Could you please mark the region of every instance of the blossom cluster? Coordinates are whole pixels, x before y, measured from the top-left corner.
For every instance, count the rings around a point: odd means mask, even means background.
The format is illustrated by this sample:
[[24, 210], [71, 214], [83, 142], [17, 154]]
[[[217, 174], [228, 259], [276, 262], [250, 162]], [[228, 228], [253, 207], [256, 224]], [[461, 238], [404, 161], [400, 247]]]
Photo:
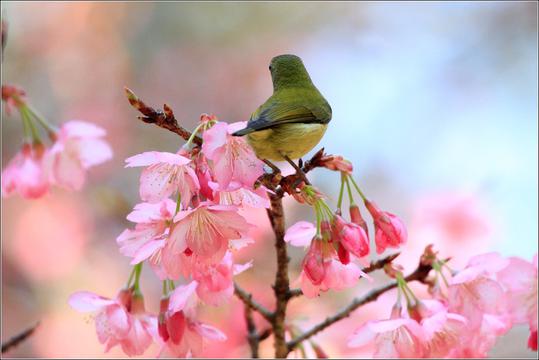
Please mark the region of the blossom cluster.
[[[264, 173], [264, 163], [257, 157], [245, 140], [231, 135], [246, 124], [241, 122], [230, 124], [218, 121], [215, 117], [203, 114], [199, 124], [186, 144], [175, 153], [151, 151], [126, 158], [126, 167], [142, 167], [139, 191], [141, 201], [126, 218], [136, 225], [123, 231], [117, 238], [120, 253], [130, 258], [134, 269], [127, 285], [113, 301], [91, 293], [81, 292], [73, 294], [69, 301], [75, 309], [97, 311], [96, 326], [98, 338], [107, 349], [119, 344], [127, 355], [141, 355], [149, 346], [152, 340], [161, 345], [161, 354], [173, 356], [196, 356], [200, 354], [203, 342], [209, 339], [223, 341], [226, 337], [219, 330], [196, 321], [196, 311], [198, 302], [217, 307], [230, 299], [234, 292], [233, 277], [250, 267], [251, 263], [235, 265], [233, 253], [253, 241], [248, 234], [255, 225], [249, 223], [240, 213], [241, 208], [267, 208], [271, 205], [267, 194], [273, 192], [257, 181]], [[366, 276], [352, 260], [367, 256], [370, 250], [367, 226], [355, 204], [350, 207], [351, 222], [340, 216], [340, 208], [334, 214], [315, 187], [301, 183], [295, 198], [312, 206], [315, 210], [318, 226], [306, 222], [294, 225], [286, 232], [285, 241], [295, 245], [310, 245], [305, 257], [301, 278], [304, 295], [311, 296], [330, 289], [338, 290], [355, 285], [361, 276]], [[372, 202], [364, 201], [374, 220], [377, 251], [381, 252], [388, 247], [397, 247], [406, 241], [406, 231], [401, 221], [393, 215], [379, 210]], [[163, 283], [163, 293], [159, 313], [152, 315], [145, 311], [139, 285], [141, 266], [145, 261]], [[345, 183], [351, 181], [352, 165], [341, 157], [327, 157], [322, 162], [322, 166], [342, 173], [341, 195]], [[202, 133], [200, 146], [192, 144], [198, 133]]]
[[[9, 162], [6, 168], [2, 170], [2, 197], [6, 197], [16, 193], [25, 198], [34, 199], [41, 197], [47, 193], [51, 185], [55, 185], [72, 190], [79, 190], [84, 186], [87, 169], [109, 160], [112, 156], [112, 150], [108, 143], [104, 140], [105, 130], [93, 124], [77, 120], [68, 121], [57, 129], [36, 112], [26, 101], [24, 91], [14, 86], [4, 85], [2, 89], [2, 98], [5, 102], [6, 112], [10, 114], [14, 107], [18, 109], [21, 116], [24, 132], [24, 140], [21, 149]], [[40, 128], [46, 133], [52, 143], [49, 147], [44, 142]]]
[[[537, 351], [537, 254], [531, 262], [515, 257], [507, 259], [496, 253], [488, 253], [472, 257], [465, 268], [458, 272], [450, 271], [445, 261], [437, 259], [435, 252], [427, 251], [428, 255], [421, 260], [430, 263], [435, 273], [435, 278], [429, 288], [430, 298], [418, 298], [397, 270], [398, 297], [388, 320], [376, 320], [367, 322], [357, 329], [349, 338], [348, 345], [352, 347], [360, 347], [374, 342], [375, 349], [374, 356], [381, 358], [463, 358], [486, 357], [498, 338], [516, 324], [528, 324], [530, 331], [528, 348]], [[408, 307], [403, 308], [401, 298], [404, 297]]]

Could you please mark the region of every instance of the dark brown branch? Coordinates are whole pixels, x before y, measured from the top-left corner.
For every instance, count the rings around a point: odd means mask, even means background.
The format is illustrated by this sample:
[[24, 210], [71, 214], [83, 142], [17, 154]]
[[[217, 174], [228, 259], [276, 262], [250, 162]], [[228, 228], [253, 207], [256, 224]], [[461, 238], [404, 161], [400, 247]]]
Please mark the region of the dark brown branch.
[[2, 344], [1, 349], [1, 353], [4, 353], [8, 351], [12, 348], [15, 347], [30, 337], [35, 331], [38, 326], [39, 326], [40, 322], [37, 322], [35, 325], [14, 336], [7, 341], [3, 343]]
[[[184, 128], [178, 125], [178, 123], [171, 108], [165, 103], [163, 107], [163, 111], [155, 109], [147, 105], [134, 94], [129, 88], [125, 87], [124, 89], [129, 102], [133, 107], [143, 114], [143, 116], [139, 116], [139, 119], [147, 123], [154, 124], [177, 134], [186, 141], [191, 137], [192, 133]], [[199, 136], [195, 136], [193, 140], [194, 144], [201, 146], [202, 140]]]
[[[349, 316], [355, 310], [359, 307], [375, 300], [384, 293], [396, 287], [398, 282], [394, 281], [381, 287], [372, 290], [363, 296], [355, 299], [347, 306], [332, 316], [328, 317], [320, 323], [287, 343], [288, 351], [291, 351], [304, 341], [337, 322]], [[415, 281], [424, 282], [432, 268], [431, 264], [426, 264], [420, 263], [416, 270], [405, 278], [406, 282]]]
[[[370, 273], [376, 270], [382, 269], [387, 264], [391, 262], [401, 254], [399, 253], [395, 253], [397, 254], [392, 254], [385, 257], [374, 262], [370, 262], [372, 263], [367, 267], [363, 269], [364, 274], [365, 273]], [[303, 294], [301, 289], [291, 289], [288, 294], [289, 298], [300, 297], [298, 296], [304, 295]]]
[[246, 291], [241, 288], [238, 284], [234, 283], [235, 295], [247, 306], [261, 314], [264, 318], [270, 322], [273, 320], [273, 313], [265, 307], [257, 302], [252, 298], [252, 294], [247, 293]]
[[288, 265], [290, 259], [287, 253], [287, 246], [284, 240], [285, 229], [283, 207], [282, 202], [282, 198], [276, 195], [270, 194], [271, 208], [267, 210], [268, 214], [275, 236], [275, 244], [277, 259], [277, 267], [275, 281], [273, 287], [276, 300], [276, 307], [272, 321], [274, 338], [275, 358], [286, 358], [289, 351], [286, 343], [285, 334], [285, 325], [286, 311], [289, 298], [288, 294], [290, 290], [289, 288]]
[[244, 314], [246, 322], [247, 332], [247, 337], [248, 341], [251, 351], [251, 358], [259, 358], [259, 335], [256, 328], [253, 317], [252, 310], [248, 305], [244, 305], [245, 309], [244, 310]]

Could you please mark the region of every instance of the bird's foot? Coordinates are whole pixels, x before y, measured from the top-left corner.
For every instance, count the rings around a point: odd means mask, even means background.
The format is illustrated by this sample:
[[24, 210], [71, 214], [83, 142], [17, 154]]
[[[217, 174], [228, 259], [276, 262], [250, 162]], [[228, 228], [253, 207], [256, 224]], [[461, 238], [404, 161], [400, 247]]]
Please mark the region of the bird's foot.
[[296, 170], [295, 176], [299, 179], [304, 181], [306, 185], [311, 185], [305, 174], [301, 168], [303, 161], [300, 159], [298, 160], [299, 166], [294, 163], [287, 155], [282, 154], [283, 158]]

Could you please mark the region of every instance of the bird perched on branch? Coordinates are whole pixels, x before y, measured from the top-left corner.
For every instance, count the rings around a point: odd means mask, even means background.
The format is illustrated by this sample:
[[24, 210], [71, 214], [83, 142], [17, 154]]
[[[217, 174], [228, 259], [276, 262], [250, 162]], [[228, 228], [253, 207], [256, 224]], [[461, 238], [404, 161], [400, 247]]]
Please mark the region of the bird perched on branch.
[[318, 144], [324, 134], [332, 116], [332, 108], [314, 85], [301, 59], [297, 56], [288, 54], [274, 57], [269, 66], [272, 77], [273, 87], [273, 94], [251, 116], [246, 128], [235, 132], [233, 136], [242, 136], [247, 135], [247, 140], [259, 158], [278, 161], [285, 160], [294, 165], [291, 159], [297, 159], [303, 156]]

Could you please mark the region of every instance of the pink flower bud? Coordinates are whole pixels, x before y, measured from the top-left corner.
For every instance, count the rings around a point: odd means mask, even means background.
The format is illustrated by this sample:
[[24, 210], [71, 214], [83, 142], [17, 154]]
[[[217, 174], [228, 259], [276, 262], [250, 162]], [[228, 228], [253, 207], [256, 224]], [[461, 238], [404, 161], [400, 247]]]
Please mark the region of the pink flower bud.
[[342, 217], [336, 215], [334, 218], [334, 225], [338, 239], [338, 240], [347, 251], [359, 258], [369, 254], [369, 240], [364, 230], [359, 225], [345, 221]]
[[337, 251], [340, 262], [345, 265], [349, 263], [350, 261], [350, 253], [349, 251], [345, 249], [341, 243], [340, 244], [339, 242]]
[[315, 285], [319, 285], [324, 280], [326, 271], [324, 264], [324, 260], [322, 250], [322, 239], [318, 237], [315, 237], [312, 242], [308, 252], [305, 257], [303, 261], [303, 269], [305, 273], [311, 282]]
[[366, 222], [362, 216], [358, 206], [354, 204], [350, 206], [349, 210], [351, 221], [351, 222], [361, 226], [367, 235], [368, 237], [368, 227]]
[[393, 214], [380, 210], [375, 203], [365, 200], [365, 205], [373, 218], [375, 227], [375, 241], [377, 249], [377, 253], [380, 254], [384, 252], [386, 248], [397, 248], [406, 242], [407, 238], [407, 231], [405, 226], [399, 218]]

